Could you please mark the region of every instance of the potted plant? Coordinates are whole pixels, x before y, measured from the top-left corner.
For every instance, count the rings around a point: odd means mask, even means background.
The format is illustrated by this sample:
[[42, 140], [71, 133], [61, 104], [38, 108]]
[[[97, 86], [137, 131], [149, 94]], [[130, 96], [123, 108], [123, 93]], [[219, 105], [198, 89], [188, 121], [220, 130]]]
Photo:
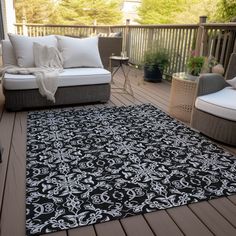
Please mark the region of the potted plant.
[[207, 61], [208, 63], [209, 72], [212, 73], [217, 73], [223, 75], [224, 73], [224, 68], [222, 64], [221, 66], [220, 62], [219, 64], [215, 57], [211, 56], [210, 56]]
[[147, 51], [144, 56], [144, 79], [145, 81], [156, 82], [161, 82], [163, 73], [163, 71], [169, 63], [169, 57], [167, 52], [163, 49], [156, 51]]
[[193, 79], [199, 76], [202, 71], [203, 68], [205, 63], [205, 57], [201, 56], [195, 56], [195, 52], [193, 51], [190, 58], [189, 59], [187, 63], [188, 72], [190, 76], [189, 76], [191, 80], [191, 77], [193, 77]]

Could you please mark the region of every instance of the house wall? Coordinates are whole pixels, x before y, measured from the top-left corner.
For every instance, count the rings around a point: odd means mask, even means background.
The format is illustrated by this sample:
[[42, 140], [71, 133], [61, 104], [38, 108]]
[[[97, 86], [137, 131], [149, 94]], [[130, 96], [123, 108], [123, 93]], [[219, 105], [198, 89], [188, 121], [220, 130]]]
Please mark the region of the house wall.
[[14, 4], [14, 0], [1, 0], [2, 7], [3, 21], [5, 37], [7, 37], [7, 33], [15, 33], [15, 29], [14, 25], [16, 22], [15, 11]]
[[122, 9], [124, 16], [123, 21], [125, 25], [126, 19], [130, 19], [130, 24], [137, 24], [136, 20], [138, 17], [137, 13], [137, 9], [140, 5], [141, 4], [141, 0], [124, 0]]

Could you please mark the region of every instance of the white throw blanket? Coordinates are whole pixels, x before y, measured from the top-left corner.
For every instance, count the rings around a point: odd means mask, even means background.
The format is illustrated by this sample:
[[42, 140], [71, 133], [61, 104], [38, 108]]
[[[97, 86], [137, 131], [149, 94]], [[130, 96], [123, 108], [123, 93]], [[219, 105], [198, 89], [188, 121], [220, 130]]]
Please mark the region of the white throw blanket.
[[[40, 94], [45, 97], [49, 100], [55, 103], [55, 98], [54, 96], [57, 90], [58, 86], [58, 76], [63, 70], [63, 61], [62, 57], [60, 53], [56, 48], [52, 47], [43, 46], [35, 42], [33, 48], [34, 54], [34, 58], [36, 67], [32, 68], [22, 68], [15, 66], [9, 66], [4, 68], [3, 72], [13, 74], [33, 74], [36, 78], [37, 86], [38, 84]], [[4, 84], [4, 79], [3, 82]]]

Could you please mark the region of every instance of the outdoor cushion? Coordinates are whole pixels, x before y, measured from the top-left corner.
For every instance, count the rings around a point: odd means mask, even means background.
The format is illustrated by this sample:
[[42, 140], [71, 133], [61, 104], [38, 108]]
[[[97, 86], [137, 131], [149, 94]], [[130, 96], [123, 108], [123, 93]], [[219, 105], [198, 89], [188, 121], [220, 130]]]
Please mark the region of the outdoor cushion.
[[64, 62], [64, 68], [83, 67], [92, 67], [103, 68], [103, 65], [100, 56], [98, 46], [98, 37], [85, 38], [79, 39], [81, 38], [75, 38], [63, 36], [57, 36], [59, 49], [62, 53], [63, 58]]
[[9, 40], [2, 40], [2, 54], [3, 64], [4, 66], [15, 65], [13, 66], [17, 65], [17, 63], [15, 53], [11, 43]]
[[[108, 71], [104, 69], [100, 68], [72, 68], [70, 69], [64, 69], [64, 70], [59, 76], [58, 83], [59, 83], [58, 87], [64, 87], [73, 86], [84, 85], [103, 84], [110, 83], [111, 79], [111, 73]], [[34, 75], [20, 75], [10, 74], [6, 73], [4, 77], [4, 88], [8, 90], [21, 90], [34, 89], [38, 89], [38, 86]]]
[[227, 87], [217, 92], [202, 96], [197, 97], [195, 104], [195, 107], [200, 110], [204, 111], [213, 115], [226, 119], [234, 121], [236, 121], [236, 90], [231, 87]]
[[42, 45], [34, 42], [33, 45], [34, 62], [36, 67], [45, 68], [52, 68], [63, 69], [63, 59], [61, 54], [58, 49], [58, 48], [53, 47], [49, 47], [46, 45]]
[[14, 49], [15, 54], [18, 66], [23, 67], [33, 67], [35, 66], [34, 61], [33, 48], [33, 44], [34, 42], [38, 43], [42, 45], [46, 45], [49, 47], [57, 47], [57, 40], [55, 36], [53, 35], [41, 37], [28, 37], [19, 35], [9, 34], [9, 37], [11, 42]]
[[234, 79], [228, 80], [227, 79], [227, 83], [229, 83], [235, 90], [236, 88], [236, 77], [232, 78]]

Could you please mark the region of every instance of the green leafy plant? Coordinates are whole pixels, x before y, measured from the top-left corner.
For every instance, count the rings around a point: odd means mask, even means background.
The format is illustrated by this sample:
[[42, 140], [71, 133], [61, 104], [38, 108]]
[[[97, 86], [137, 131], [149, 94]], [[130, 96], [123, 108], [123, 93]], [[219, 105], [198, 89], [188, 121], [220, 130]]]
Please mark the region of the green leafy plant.
[[145, 67], [147, 67], [148, 70], [151, 71], [156, 67], [159, 67], [160, 70], [163, 71], [169, 63], [169, 56], [166, 50], [162, 49], [161, 49], [157, 51], [147, 51], [144, 55], [144, 63], [143, 63]]
[[189, 72], [189, 74], [196, 76], [198, 76], [201, 72], [205, 62], [205, 58], [201, 56], [191, 56], [189, 60], [188, 61], [187, 65]]
[[211, 56], [210, 55], [207, 59], [207, 65], [209, 69], [210, 73], [212, 70], [212, 68], [218, 64], [218, 62], [215, 57]]

